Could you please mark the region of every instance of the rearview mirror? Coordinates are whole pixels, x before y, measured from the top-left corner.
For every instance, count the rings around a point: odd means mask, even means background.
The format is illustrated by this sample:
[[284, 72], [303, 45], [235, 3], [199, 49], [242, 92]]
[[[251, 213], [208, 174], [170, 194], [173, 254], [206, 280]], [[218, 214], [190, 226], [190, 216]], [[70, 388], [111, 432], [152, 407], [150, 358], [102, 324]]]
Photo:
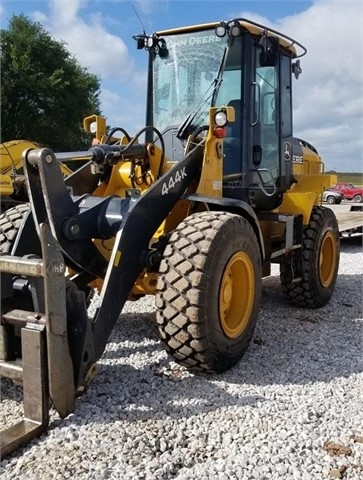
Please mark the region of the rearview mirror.
[[271, 66], [276, 66], [278, 62], [279, 46], [279, 42], [276, 37], [268, 36], [266, 33], [261, 39], [259, 43], [260, 51], [261, 49], [260, 56], [260, 64], [262, 67]]

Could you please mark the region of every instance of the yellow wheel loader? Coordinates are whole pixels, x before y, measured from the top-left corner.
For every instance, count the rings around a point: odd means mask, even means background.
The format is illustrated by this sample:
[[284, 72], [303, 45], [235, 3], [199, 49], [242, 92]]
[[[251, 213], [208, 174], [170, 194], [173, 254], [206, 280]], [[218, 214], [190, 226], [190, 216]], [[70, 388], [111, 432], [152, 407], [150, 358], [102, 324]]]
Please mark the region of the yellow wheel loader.
[[[23, 174], [23, 168], [22, 153], [24, 150], [29, 148], [36, 149], [42, 147], [38, 144], [27, 140], [11, 140], [13, 141], [5, 142], [0, 144], [0, 185], [1, 207], [1, 212], [2, 212], [17, 205], [28, 201], [27, 192], [25, 184], [25, 178]], [[60, 165], [63, 173], [66, 176], [71, 174], [72, 170], [65, 165]]]
[[[193, 372], [223, 372], [239, 362], [251, 341], [260, 307], [262, 279], [270, 274], [272, 262], [280, 265], [282, 292], [293, 306], [315, 308], [324, 306], [334, 293], [339, 261], [339, 232], [334, 212], [321, 206], [321, 193], [337, 180], [323, 172], [323, 162], [313, 145], [292, 136], [292, 80], [301, 73], [300, 58], [307, 52], [304, 46], [286, 35], [243, 18], [230, 20], [134, 36], [138, 48], [147, 50], [149, 58], [146, 126], [132, 136], [123, 128], [115, 128], [106, 134], [104, 118], [95, 116], [85, 118], [85, 128], [95, 133], [95, 143], [88, 151], [55, 153], [47, 148], [26, 150], [22, 156], [31, 210], [10, 212], [2, 219], [0, 235], [0, 264], [2, 275], [1, 372], [8, 377], [22, 379], [24, 386], [24, 419], [1, 434], [3, 456], [47, 428], [50, 402], [62, 418], [74, 410], [75, 398], [86, 390], [95, 374], [95, 367], [126, 301], [155, 294], [157, 324], [161, 341], [172, 359]], [[58, 163], [87, 159], [78, 170], [64, 180]], [[89, 294], [97, 289], [101, 300], [94, 316], [90, 319], [87, 309]]]

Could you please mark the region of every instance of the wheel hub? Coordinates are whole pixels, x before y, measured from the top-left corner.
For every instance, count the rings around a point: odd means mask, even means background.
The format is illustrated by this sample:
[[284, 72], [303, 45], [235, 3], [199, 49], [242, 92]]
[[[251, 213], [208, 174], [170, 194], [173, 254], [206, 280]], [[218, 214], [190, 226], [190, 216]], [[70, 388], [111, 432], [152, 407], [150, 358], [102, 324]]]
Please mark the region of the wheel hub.
[[252, 262], [248, 255], [243, 252], [236, 252], [230, 259], [224, 271], [221, 282], [220, 289], [219, 304], [220, 320], [222, 329], [225, 335], [232, 339], [236, 338], [242, 334], [248, 324], [254, 302], [255, 288], [254, 289], [255, 276]]
[[233, 292], [233, 281], [231, 275], [228, 275], [228, 277], [226, 280], [226, 281], [223, 286], [223, 304], [227, 309], [231, 301]]
[[334, 277], [335, 268], [336, 264], [336, 243], [334, 233], [330, 231], [325, 234], [322, 242], [319, 259], [319, 275], [321, 283], [324, 287], [329, 287]]

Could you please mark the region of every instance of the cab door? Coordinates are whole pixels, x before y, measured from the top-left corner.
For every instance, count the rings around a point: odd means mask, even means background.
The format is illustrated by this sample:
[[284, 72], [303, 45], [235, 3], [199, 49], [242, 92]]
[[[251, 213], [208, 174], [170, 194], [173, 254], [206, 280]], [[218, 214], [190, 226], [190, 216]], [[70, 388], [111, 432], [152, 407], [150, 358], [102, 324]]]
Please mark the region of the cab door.
[[259, 44], [255, 44], [255, 65], [252, 82], [254, 97], [254, 103], [250, 125], [253, 131], [253, 142], [250, 166], [250, 199], [256, 209], [263, 210], [271, 210], [278, 207], [282, 201], [282, 193], [289, 188], [291, 180], [292, 152], [292, 116], [291, 93], [291, 58], [285, 54], [279, 47], [276, 51], [275, 59], [266, 64], [261, 55], [261, 48]]

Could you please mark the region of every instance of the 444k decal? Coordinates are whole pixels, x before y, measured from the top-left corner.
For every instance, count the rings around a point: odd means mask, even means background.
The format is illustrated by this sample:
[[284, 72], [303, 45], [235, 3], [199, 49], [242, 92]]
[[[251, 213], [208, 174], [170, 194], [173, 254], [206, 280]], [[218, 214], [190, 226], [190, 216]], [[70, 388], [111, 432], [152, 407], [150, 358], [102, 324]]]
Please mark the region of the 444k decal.
[[171, 176], [169, 180], [165, 181], [162, 185], [162, 192], [161, 190], [162, 195], [167, 195], [169, 192], [171, 190], [181, 181], [188, 176], [185, 170], [185, 166], [181, 169], [176, 171], [176, 173], [172, 176]]

